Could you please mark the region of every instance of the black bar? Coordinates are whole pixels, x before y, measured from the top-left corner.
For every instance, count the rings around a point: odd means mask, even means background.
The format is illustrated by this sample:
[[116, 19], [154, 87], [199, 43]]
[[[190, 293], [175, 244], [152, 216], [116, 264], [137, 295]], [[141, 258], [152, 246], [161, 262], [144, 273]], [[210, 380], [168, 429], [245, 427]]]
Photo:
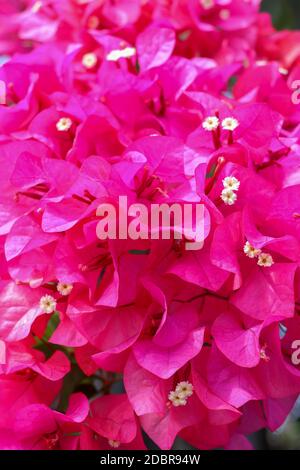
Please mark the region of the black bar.
[[107, 465], [113, 467], [131, 468], [133, 469], [142, 467], [146, 468], [150, 465], [177, 466], [191, 466], [200, 468], [204, 470], [216, 466], [221, 470], [224, 467], [230, 466], [237, 467], [241, 470], [241, 465], [247, 464], [249, 465], [266, 464], [266, 468], [278, 467], [285, 468], [289, 465], [294, 465], [294, 461], [298, 458], [299, 451], [221, 451], [182, 450], [184, 451], [0, 451], [0, 460], [1, 464], [11, 464], [15, 463], [20, 465], [31, 464], [33, 469], [39, 466], [40, 470], [50, 467], [53, 469], [53, 465], [57, 463], [65, 463], [69, 465], [83, 465], [84, 470], [88, 464], [90, 470], [101, 465]]

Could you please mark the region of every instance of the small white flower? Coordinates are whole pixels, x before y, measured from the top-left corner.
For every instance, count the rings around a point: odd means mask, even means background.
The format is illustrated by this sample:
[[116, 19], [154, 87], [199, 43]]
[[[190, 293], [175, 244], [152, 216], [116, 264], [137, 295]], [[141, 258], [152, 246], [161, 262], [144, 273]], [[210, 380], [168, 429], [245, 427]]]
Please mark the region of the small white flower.
[[230, 189], [233, 191], [238, 191], [240, 186], [240, 182], [236, 177], [232, 176], [227, 176], [229, 177], [224, 178], [222, 182], [225, 189]]
[[226, 9], [222, 9], [221, 11], [220, 9], [219, 15], [220, 19], [225, 21], [229, 19], [231, 15], [230, 10]]
[[175, 390], [181, 398], [185, 399], [193, 395], [194, 386], [189, 382], [187, 381], [181, 381], [183, 382], [179, 382], [176, 387]]
[[132, 57], [136, 55], [136, 48], [132, 47], [126, 47], [126, 48], [122, 50], [122, 57], [124, 58], [128, 58]]
[[82, 58], [82, 63], [85, 68], [90, 69], [94, 68], [96, 65], [98, 61], [97, 55], [96, 54], [91, 52], [92, 53], [86, 53]]
[[67, 117], [64, 117], [60, 119], [59, 120], [56, 124], [56, 127], [58, 131], [63, 132], [67, 132], [71, 128], [73, 123], [71, 119]]
[[113, 448], [118, 448], [120, 445], [121, 444], [120, 441], [109, 439], [108, 441], [109, 445]]
[[171, 402], [173, 406], [177, 407], [181, 406], [185, 406], [187, 403], [187, 402], [186, 398], [183, 398], [179, 393], [175, 391], [171, 391], [168, 396], [169, 401]]
[[49, 314], [53, 313], [56, 309], [56, 301], [53, 297], [49, 295], [44, 295], [40, 300], [39, 305], [41, 309], [44, 313]]
[[70, 294], [73, 288], [73, 285], [71, 284], [63, 283], [59, 282], [57, 285], [57, 290], [61, 295], [66, 296]]
[[109, 61], [117, 61], [122, 58], [128, 58], [133, 57], [136, 53], [136, 49], [133, 47], [125, 47], [127, 48], [117, 50], [113, 50], [109, 53], [107, 54], [106, 59]]
[[260, 266], [265, 267], [271, 267], [274, 263], [273, 259], [271, 255], [266, 253], [261, 253], [258, 258], [258, 262], [256, 263]]
[[218, 118], [215, 116], [211, 116], [209, 117], [208, 117], [203, 121], [202, 126], [206, 131], [212, 131], [216, 130], [219, 126], [220, 122]]
[[255, 62], [258, 67], [262, 67], [267, 65], [269, 63], [265, 60], [258, 60]]
[[100, 23], [100, 21], [98, 17], [94, 15], [91, 15], [88, 20], [87, 25], [89, 29], [97, 29]]
[[38, 13], [40, 9], [41, 9], [43, 5], [42, 1], [36, 1], [32, 6], [31, 11], [34, 13]]
[[266, 351], [267, 345], [265, 345], [261, 348], [260, 353], [260, 357], [263, 361], [268, 362], [270, 361], [270, 357], [266, 354]]
[[203, 8], [207, 10], [210, 9], [215, 6], [215, 4], [214, 0], [200, 0], [200, 4]]
[[108, 55], [107, 53], [106, 59], [109, 61], [118, 61], [122, 56], [120, 52], [120, 50], [115, 50], [111, 51]]
[[252, 259], [257, 257], [261, 254], [261, 250], [259, 249], [254, 248], [248, 241], [245, 244], [243, 249], [245, 254], [250, 258]]
[[288, 75], [289, 73], [288, 69], [287, 69], [283, 67], [279, 67], [279, 73], [283, 75]]
[[225, 130], [234, 131], [239, 125], [239, 121], [236, 119], [232, 117], [226, 117], [222, 122], [222, 128]]
[[235, 192], [230, 189], [223, 189], [223, 190], [221, 194], [221, 198], [226, 205], [234, 205], [237, 199], [237, 196]]

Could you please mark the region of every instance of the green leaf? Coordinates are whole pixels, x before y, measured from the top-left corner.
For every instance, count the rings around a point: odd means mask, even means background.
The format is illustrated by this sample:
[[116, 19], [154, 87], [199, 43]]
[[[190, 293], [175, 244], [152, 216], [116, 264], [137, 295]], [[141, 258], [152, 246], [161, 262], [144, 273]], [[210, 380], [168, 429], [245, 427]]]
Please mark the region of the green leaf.
[[206, 179], [212, 178], [214, 176], [217, 165], [215, 164], [214, 164], [209, 172], [209, 173], [206, 174]]
[[101, 271], [97, 280], [96, 287], [96, 289], [98, 289], [104, 276], [106, 269], [106, 267], [103, 267]]
[[43, 338], [42, 337], [43, 341], [48, 342], [54, 332], [58, 326], [60, 322], [59, 312], [57, 311], [55, 311], [48, 322]]
[[272, 16], [273, 23], [277, 29], [291, 29], [297, 26], [296, 22], [299, 24], [296, 19], [299, 18], [299, 4], [298, 0], [295, 1], [291, 0], [278, 1], [272, 0], [264, 0], [262, 3], [262, 11], [268, 11]]
[[129, 254], [138, 255], [149, 255], [151, 251], [150, 249], [138, 250], [140, 249], [132, 249], [134, 250], [129, 250]]
[[68, 406], [69, 400], [70, 395], [75, 391], [85, 377], [85, 375], [77, 365], [73, 364], [69, 373], [64, 377], [63, 386], [61, 390], [59, 401], [56, 411], [65, 412]]
[[231, 94], [232, 92], [234, 87], [237, 82], [238, 78], [236, 75], [231, 76], [228, 82], [228, 90]]
[[186, 41], [190, 36], [192, 32], [192, 30], [186, 30], [184, 31], [180, 33], [179, 33], [178, 37], [180, 41]]

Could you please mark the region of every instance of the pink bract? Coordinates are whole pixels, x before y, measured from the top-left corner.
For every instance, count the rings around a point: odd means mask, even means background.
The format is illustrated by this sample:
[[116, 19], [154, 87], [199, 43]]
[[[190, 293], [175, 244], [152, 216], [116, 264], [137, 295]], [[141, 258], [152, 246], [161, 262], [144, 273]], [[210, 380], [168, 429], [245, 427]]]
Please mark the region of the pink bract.
[[[178, 438], [199, 449], [251, 449], [249, 435], [265, 427], [274, 432], [286, 420], [300, 392], [300, 366], [293, 360], [294, 342], [300, 339], [300, 104], [292, 101], [293, 82], [300, 79], [299, 31], [275, 31], [268, 15], [260, 13], [260, 0], [196, 0], [36, 1], [0, 1], [0, 53], [5, 63], [0, 66], [0, 446], [4, 450], [144, 450], [149, 437], [160, 449], [170, 450]], [[203, 204], [203, 246], [197, 251], [188, 251], [183, 239], [98, 239], [96, 210], [102, 202], [117, 207], [120, 196], [126, 196], [130, 204], [142, 204], [148, 209], [154, 204]]]

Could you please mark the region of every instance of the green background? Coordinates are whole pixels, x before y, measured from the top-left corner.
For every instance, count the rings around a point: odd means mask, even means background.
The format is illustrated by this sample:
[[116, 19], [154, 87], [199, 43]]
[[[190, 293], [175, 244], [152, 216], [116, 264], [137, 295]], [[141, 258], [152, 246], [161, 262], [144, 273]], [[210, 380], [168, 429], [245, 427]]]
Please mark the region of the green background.
[[262, 4], [262, 9], [272, 13], [274, 25], [279, 29], [295, 29], [300, 28], [300, 0], [264, 0]]

